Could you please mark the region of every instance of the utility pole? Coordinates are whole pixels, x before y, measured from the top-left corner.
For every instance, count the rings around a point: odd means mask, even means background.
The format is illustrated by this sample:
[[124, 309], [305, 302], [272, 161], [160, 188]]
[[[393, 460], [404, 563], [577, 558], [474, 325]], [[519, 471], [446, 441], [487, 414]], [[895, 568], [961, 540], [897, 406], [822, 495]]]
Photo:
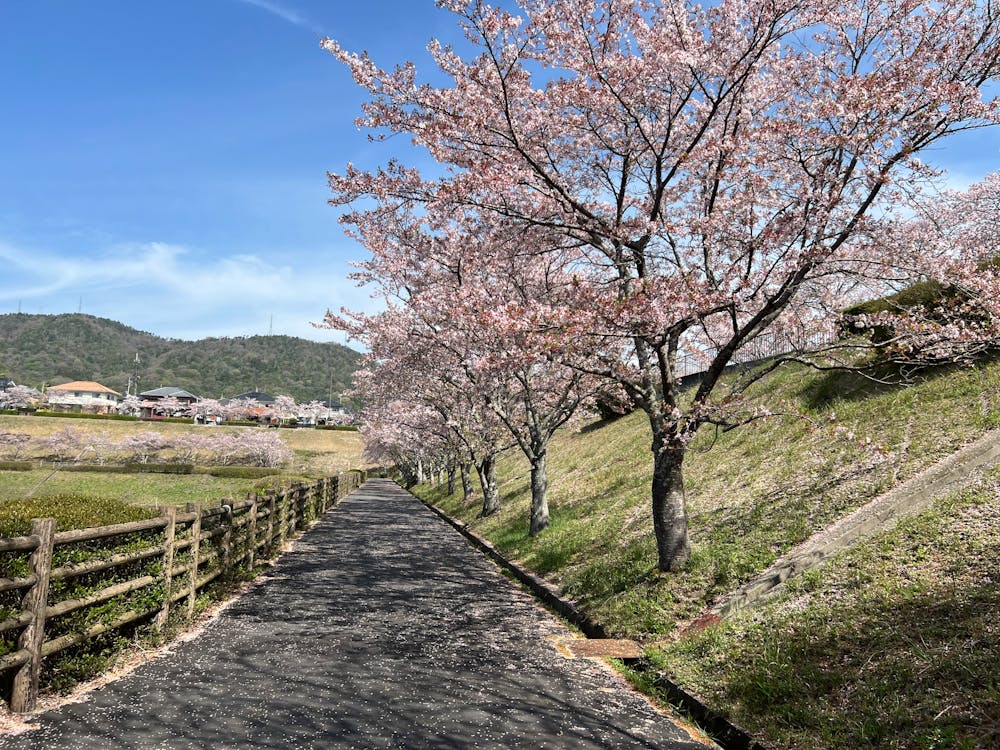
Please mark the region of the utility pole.
[[140, 376], [139, 371], [141, 362], [139, 353], [136, 352], [133, 364], [133, 373], [130, 378], [129, 388], [134, 388], [134, 394], [130, 394], [128, 388], [126, 395], [134, 395], [138, 396], [139, 392]]

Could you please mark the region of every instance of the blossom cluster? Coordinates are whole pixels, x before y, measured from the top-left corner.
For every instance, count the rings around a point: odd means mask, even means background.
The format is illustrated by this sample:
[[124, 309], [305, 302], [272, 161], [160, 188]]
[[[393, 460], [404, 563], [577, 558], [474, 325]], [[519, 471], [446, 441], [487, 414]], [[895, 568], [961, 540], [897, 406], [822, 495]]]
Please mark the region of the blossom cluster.
[[0, 457], [15, 459], [34, 456], [57, 461], [77, 461], [102, 464], [122, 462], [147, 463], [164, 461], [208, 465], [241, 465], [265, 467], [278, 467], [286, 465], [293, 459], [292, 451], [276, 433], [263, 430], [222, 430], [209, 433], [185, 433], [170, 434], [149, 430], [133, 433], [116, 440], [106, 432], [84, 430], [74, 427], [66, 427], [43, 437], [34, 437], [18, 433], [0, 433]]

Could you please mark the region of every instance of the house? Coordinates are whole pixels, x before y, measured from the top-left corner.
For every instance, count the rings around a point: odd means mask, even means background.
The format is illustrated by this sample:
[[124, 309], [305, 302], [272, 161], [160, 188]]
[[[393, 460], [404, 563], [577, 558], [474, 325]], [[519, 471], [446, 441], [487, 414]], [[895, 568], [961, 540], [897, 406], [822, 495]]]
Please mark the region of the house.
[[143, 392], [137, 395], [141, 400], [141, 418], [153, 418], [169, 416], [175, 416], [180, 412], [186, 412], [188, 406], [198, 400], [196, 396], [178, 387], [162, 387], [148, 391]]
[[54, 411], [99, 413], [106, 414], [113, 411], [123, 395], [99, 383], [91, 381], [74, 381], [69, 383], [49, 387], [46, 392], [46, 399], [49, 407]]
[[269, 405], [275, 403], [275, 397], [267, 393], [255, 390], [232, 397], [229, 401], [255, 401], [261, 404]]
[[[240, 418], [248, 419], [254, 421], [259, 421], [271, 411], [271, 407], [275, 402], [275, 397], [267, 393], [253, 390], [222, 401], [223, 404], [229, 407], [230, 413]], [[247, 403], [247, 407], [240, 415], [239, 401]]]

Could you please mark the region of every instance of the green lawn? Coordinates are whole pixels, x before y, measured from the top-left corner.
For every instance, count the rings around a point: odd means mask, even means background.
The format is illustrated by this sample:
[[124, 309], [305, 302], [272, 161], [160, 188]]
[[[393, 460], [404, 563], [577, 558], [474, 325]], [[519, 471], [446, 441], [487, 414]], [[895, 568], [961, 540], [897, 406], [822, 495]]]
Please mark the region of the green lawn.
[[231, 498], [247, 491], [255, 480], [214, 477], [200, 474], [183, 475], [165, 474], [119, 474], [84, 472], [54, 472], [47, 470], [24, 471], [0, 471], [0, 502], [16, 501], [31, 493], [33, 497], [69, 495], [82, 495], [123, 500], [132, 504], [146, 506], [169, 505], [182, 505], [188, 502], [201, 502], [207, 505], [219, 505], [222, 498]]

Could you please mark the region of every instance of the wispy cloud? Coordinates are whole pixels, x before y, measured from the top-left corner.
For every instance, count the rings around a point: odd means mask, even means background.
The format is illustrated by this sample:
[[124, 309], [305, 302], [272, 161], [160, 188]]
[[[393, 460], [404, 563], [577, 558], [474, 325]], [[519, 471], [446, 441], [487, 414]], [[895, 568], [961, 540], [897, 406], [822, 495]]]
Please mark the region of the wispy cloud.
[[315, 33], [319, 34], [323, 33], [319, 26], [311, 21], [302, 14], [295, 10], [270, 0], [238, 0], [238, 2], [258, 8], [267, 12], [289, 23], [309, 30]]
[[[187, 339], [276, 333], [318, 340], [344, 340], [340, 334], [313, 328], [310, 324], [321, 320], [327, 308], [372, 309], [373, 300], [343, 277], [343, 271], [323, 263], [321, 252], [315, 260], [294, 265], [251, 254], [234, 254], [222, 257], [208, 257], [183, 247], [158, 242], [120, 246], [88, 255], [63, 256], [0, 242], [0, 312], [56, 313], [82, 311], [165, 336]], [[284, 254], [276, 252], [270, 255], [278, 259]]]

